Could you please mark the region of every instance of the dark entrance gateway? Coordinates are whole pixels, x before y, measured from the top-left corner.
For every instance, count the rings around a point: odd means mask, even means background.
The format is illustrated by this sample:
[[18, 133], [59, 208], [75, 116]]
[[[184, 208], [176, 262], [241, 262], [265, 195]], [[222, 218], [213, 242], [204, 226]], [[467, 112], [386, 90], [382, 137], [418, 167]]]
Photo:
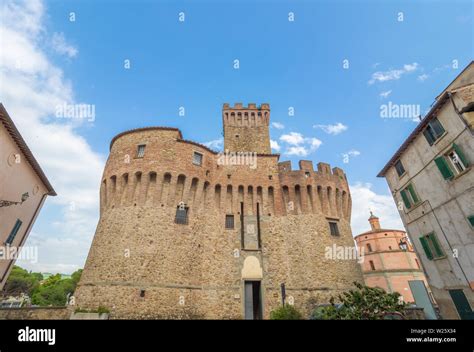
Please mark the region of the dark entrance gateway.
[[261, 320], [262, 318], [261, 290], [261, 281], [244, 281], [245, 289], [244, 293], [245, 305], [245, 320]]

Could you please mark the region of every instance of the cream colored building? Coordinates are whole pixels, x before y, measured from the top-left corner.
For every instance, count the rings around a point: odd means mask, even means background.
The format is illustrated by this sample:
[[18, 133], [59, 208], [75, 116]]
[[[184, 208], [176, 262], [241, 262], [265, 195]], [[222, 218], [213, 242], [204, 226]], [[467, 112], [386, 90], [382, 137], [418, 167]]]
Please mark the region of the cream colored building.
[[472, 61], [437, 98], [431, 109], [377, 176], [386, 178], [406, 229], [426, 272], [428, 281], [440, 309], [441, 316], [446, 319], [473, 319], [474, 295], [474, 174], [472, 165], [474, 161], [474, 128], [472, 112], [474, 95], [474, 64]]
[[55, 192], [51, 185], [2, 104], [0, 104], [0, 231], [0, 290], [3, 288], [15, 261], [14, 249], [23, 246], [41, 208], [47, 196], [56, 196]]

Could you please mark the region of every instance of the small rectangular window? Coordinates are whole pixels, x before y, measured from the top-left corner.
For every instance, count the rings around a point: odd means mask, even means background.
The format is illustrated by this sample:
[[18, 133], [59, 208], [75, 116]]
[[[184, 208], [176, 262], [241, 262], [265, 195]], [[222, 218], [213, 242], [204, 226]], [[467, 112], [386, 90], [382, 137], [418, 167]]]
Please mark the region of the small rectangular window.
[[188, 209], [190, 209], [186, 206], [178, 205], [177, 207], [175, 221], [176, 224], [180, 224], [187, 225], [188, 223]]
[[193, 157], [193, 164], [200, 166], [202, 165], [203, 154], [196, 152], [194, 152]]
[[466, 167], [455, 150], [451, 150], [447, 155], [448, 158], [451, 163], [452, 169], [457, 173], [455, 174], [459, 174], [466, 170]]
[[225, 228], [228, 229], [234, 229], [234, 215], [226, 215], [225, 222]]
[[395, 168], [399, 177], [403, 175], [405, 172], [405, 170], [401, 161], [402, 160], [398, 160], [395, 164]]
[[22, 221], [18, 219], [17, 219], [15, 224], [12, 229], [6, 241], [5, 242], [6, 245], [11, 245], [13, 242], [22, 224]]
[[145, 153], [145, 149], [146, 145], [138, 145], [137, 149], [137, 153], [136, 157], [139, 158], [143, 158]]
[[374, 262], [371, 260], [370, 259], [369, 263], [372, 271], [373, 271], [377, 270], [375, 268]]
[[367, 244], [367, 246], [368, 252], [372, 252], [372, 249], [371, 244]]
[[338, 236], [340, 235], [338, 227], [338, 223], [336, 222], [329, 222], [330, 230], [330, 234], [333, 236]]
[[427, 141], [428, 141], [429, 145], [433, 145], [444, 133], [445, 131], [443, 127], [437, 118], [435, 117], [428, 123], [423, 133], [424, 134]]

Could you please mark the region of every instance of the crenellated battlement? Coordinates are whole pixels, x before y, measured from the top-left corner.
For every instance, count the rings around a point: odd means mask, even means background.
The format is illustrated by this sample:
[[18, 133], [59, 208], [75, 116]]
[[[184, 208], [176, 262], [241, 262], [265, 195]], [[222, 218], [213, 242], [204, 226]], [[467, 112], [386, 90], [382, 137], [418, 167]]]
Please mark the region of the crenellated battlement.
[[348, 183], [344, 171], [336, 167], [332, 169], [329, 164], [321, 162], [317, 164], [317, 169], [315, 172], [312, 161], [306, 160], [299, 160], [299, 170], [292, 170], [290, 161], [278, 162], [278, 168], [279, 178], [283, 200], [283, 204], [287, 205], [286, 214], [321, 213], [328, 217], [345, 219], [350, 221], [351, 211], [351, 201]]
[[241, 103], [235, 103], [234, 106], [230, 106], [230, 104], [228, 103], [224, 103], [223, 106], [223, 110], [224, 112], [234, 110], [257, 110], [261, 111], [265, 110], [270, 111], [270, 107], [268, 103], [262, 103], [262, 104], [258, 106], [254, 103], [250, 103], [246, 106], [245, 106]]
[[308, 176], [308, 172], [311, 174], [316, 174], [320, 176], [331, 177], [335, 177], [342, 180], [346, 180], [346, 176], [344, 172], [341, 168], [337, 167], [331, 168], [330, 164], [321, 162], [317, 163], [317, 171], [314, 171], [313, 162], [309, 160], [300, 160], [298, 164], [300, 169], [296, 170], [292, 170], [291, 161], [284, 161], [278, 163], [278, 167], [279, 173], [303, 173]]
[[255, 152], [261, 154], [271, 154], [269, 131], [270, 111], [269, 104], [262, 104], [259, 106], [253, 103], [249, 103], [247, 107], [240, 103], [236, 103], [233, 107], [226, 103], [223, 106], [222, 115], [224, 131], [224, 142], [225, 148], [231, 151], [250, 152]]

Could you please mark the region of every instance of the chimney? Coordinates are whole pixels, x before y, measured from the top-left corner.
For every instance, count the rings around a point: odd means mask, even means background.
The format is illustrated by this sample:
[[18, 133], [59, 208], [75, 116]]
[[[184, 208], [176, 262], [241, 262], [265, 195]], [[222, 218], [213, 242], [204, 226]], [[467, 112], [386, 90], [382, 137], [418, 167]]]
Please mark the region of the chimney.
[[380, 230], [381, 226], [380, 228], [379, 218], [373, 215], [372, 211], [370, 211], [370, 215], [371, 214], [368, 220], [371, 226], [372, 231], [375, 231]]

